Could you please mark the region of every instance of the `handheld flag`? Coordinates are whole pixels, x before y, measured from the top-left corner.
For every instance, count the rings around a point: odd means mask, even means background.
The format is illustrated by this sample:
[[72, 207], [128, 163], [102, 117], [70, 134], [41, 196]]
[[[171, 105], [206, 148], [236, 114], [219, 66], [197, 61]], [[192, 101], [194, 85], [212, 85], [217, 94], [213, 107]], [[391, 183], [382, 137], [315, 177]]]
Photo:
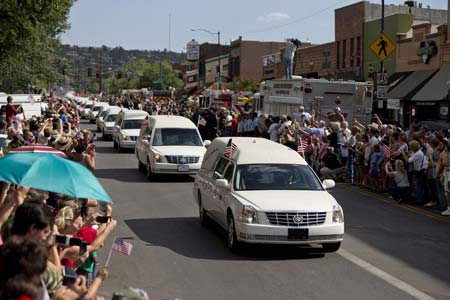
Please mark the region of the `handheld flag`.
[[391, 156], [391, 152], [390, 147], [384, 144], [382, 144], [382, 148], [384, 155], [386, 158], [390, 158]]
[[228, 158], [231, 157], [232, 153], [237, 149], [237, 145], [232, 142], [232, 139], [229, 139], [229, 140], [226, 147], [224, 152], [224, 156]]
[[126, 255], [130, 255], [131, 253], [132, 248], [132, 244], [121, 239], [115, 239], [115, 240], [112, 247], [113, 250], [120, 252]]
[[302, 156], [304, 157], [306, 147], [308, 146], [308, 142], [305, 140], [301, 140], [300, 143], [297, 148], [297, 152]]
[[198, 125], [196, 126], [206, 126], [206, 122], [207, 123], [205, 119], [200, 115], [198, 117]]

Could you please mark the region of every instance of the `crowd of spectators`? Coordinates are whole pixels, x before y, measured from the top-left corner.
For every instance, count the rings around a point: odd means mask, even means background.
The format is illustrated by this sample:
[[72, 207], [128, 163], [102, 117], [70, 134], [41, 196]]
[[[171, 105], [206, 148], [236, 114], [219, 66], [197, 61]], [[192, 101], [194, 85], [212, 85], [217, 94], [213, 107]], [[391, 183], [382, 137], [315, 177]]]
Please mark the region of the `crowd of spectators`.
[[[41, 300], [104, 299], [96, 295], [102, 283], [108, 276], [108, 267], [98, 269], [99, 261], [97, 251], [104, 245], [107, 238], [115, 228], [118, 222], [113, 218], [111, 205], [92, 199], [78, 199], [64, 195], [0, 182], [0, 299], [17, 300]], [[0, 145], [2, 155], [8, 155], [10, 151], [23, 146], [50, 146], [64, 153], [66, 158], [82, 164], [92, 171], [95, 171], [95, 133], [81, 128], [78, 110], [73, 102], [52, 97], [42, 98], [49, 108], [40, 116], [27, 119], [21, 108], [14, 106], [14, 99], [8, 96], [7, 105], [2, 110], [0, 116], [0, 134], [7, 134], [6, 138]], [[148, 299], [145, 297], [131, 297], [122, 299]]]

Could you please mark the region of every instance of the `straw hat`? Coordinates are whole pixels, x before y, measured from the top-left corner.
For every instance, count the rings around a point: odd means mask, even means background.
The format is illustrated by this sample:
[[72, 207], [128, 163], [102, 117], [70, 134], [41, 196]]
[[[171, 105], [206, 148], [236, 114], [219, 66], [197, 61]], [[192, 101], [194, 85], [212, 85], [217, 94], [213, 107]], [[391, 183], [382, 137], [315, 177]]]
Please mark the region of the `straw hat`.
[[73, 145], [73, 141], [72, 138], [66, 135], [62, 135], [55, 140], [54, 144], [54, 148], [64, 152], [69, 150], [72, 146]]

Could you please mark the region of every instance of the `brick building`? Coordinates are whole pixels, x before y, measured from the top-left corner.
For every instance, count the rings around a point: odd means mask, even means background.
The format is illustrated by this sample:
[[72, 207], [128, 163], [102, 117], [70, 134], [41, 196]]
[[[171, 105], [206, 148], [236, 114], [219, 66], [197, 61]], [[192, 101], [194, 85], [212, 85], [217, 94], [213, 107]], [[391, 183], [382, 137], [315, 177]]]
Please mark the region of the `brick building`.
[[237, 79], [252, 80], [259, 82], [263, 79], [263, 71], [261, 59], [263, 56], [278, 52], [282, 48], [287, 44], [284, 42], [271, 42], [249, 41], [242, 40], [242, 36], [238, 39], [231, 42], [229, 65], [228, 70], [229, 68], [228, 78], [232, 81]]
[[294, 74], [297, 74], [307, 78], [324, 78], [329, 79], [335, 77], [336, 69], [336, 43], [332, 42], [324, 44], [311, 46], [303, 48], [298, 49], [296, 53], [295, 69]]
[[[377, 4], [366, 1], [356, 3], [335, 10], [335, 28], [336, 56], [337, 74], [339, 78], [346, 79], [365, 80], [363, 69], [366, 51], [371, 51], [364, 46], [369, 44], [374, 41], [368, 39], [373, 37], [366, 36], [364, 27], [366, 22], [374, 21], [381, 18], [381, 4]], [[432, 24], [442, 24], [446, 22], [447, 16], [447, 11], [429, 8], [416, 7], [416, 6], [411, 7], [406, 5], [385, 5], [385, 18], [397, 14], [407, 14], [411, 15], [413, 20], [427, 20]], [[415, 5], [416, 1], [411, 3]]]
[[230, 53], [230, 45], [220, 45], [216, 44], [204, 43], [200, 45], [200, 52], [198, 64], [198, 89], [202, 89], [206, 87], [206, 61], [211, 58], [218, 57], [220, 52], [220, 55], [226, 55]]

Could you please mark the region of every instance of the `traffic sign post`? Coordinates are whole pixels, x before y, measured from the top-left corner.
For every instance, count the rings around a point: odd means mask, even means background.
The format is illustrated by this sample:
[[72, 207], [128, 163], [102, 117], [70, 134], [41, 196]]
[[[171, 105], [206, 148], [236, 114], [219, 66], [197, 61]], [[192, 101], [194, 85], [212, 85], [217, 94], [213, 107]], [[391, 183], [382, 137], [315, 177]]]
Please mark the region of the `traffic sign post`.
[[383, 62], [386, 58], [390, 56], [395, 50], [395, 44], [384, 34], [380, 34], [369, 47], [373, 53], [377, 56], [379, 60]]

